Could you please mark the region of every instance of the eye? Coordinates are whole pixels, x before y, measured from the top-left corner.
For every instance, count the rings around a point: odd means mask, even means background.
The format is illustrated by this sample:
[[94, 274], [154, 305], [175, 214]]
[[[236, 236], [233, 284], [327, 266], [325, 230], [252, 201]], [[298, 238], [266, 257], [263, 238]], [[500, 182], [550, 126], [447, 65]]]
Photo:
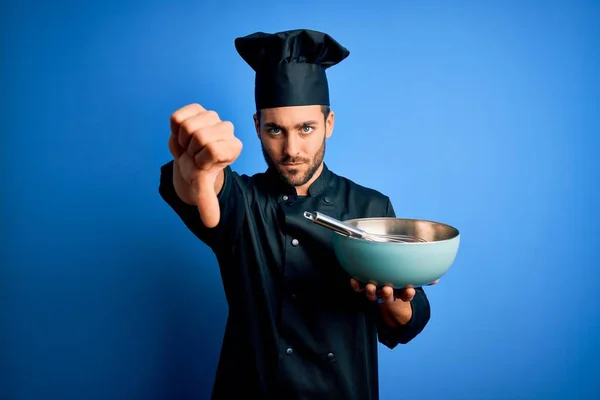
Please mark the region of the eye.
[[268, 132], [273, 135], [277, 135], [281, 133], [281, 130], [279, 128], [273, 127], [268, 129]]
[[313, 128], [314, 127], [309, 126], [305, 126], [302, 128], [302, 132], [306, 134], [307, 134], [311, 132], [312, 132]]

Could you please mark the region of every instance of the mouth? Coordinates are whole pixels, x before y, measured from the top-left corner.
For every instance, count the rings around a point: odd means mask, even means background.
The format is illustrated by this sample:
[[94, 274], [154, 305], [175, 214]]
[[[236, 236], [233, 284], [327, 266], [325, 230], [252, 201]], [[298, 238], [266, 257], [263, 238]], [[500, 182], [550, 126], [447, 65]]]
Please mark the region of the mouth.
[[287, 167], [299, 166], [303, 164], [304, 163], [281, 163], [280, 165]]

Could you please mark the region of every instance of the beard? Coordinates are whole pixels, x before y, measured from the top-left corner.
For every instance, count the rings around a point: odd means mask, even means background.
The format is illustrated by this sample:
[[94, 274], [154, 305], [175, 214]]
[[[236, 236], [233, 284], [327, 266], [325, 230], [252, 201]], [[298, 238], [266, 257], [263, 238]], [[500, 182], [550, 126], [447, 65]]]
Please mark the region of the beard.
[[[278, 177], [288, 184], [294, 186], [302, 186], [312, 179], [312, 178], [317, 171], [324, 159], [325, 149], [325, 139], [324, 139], [321, 146], [312, 159], [298, 157], [286, 156], [279, 160], [274, 160], [272, 156], [266, 150], [261, 141], [261, 149], [265, 160], [269, 168], [277, 172]], [[294, 168], [285, 168], [280, 164], [287, 164], [290, 163], [303, 163], [302, 167], [307, 164], [309, 165], [308, 169], [304, 171]]]

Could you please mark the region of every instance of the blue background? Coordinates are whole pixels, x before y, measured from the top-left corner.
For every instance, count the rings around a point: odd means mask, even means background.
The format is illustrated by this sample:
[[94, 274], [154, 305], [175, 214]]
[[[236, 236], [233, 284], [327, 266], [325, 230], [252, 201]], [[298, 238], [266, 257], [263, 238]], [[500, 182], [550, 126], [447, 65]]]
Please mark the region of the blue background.
[[325, 158], [332, 170], [390, 195], [399, 216], [445, 221], [461, 229], [463, 237], [457, 262], [439, 285], [428, 289], [433, 316], [426, 330], [408, 345], [390, 351], [381, 347], [381, 394], [383, 399], [590, 399], [599, 397], [600, 303], [597, 287], [598, 206], [600, 109], [600, 4], [596, 2], [364, 2], [339, 6], [332, 1], [286, 2], [62, 2], [4, 1], [1, 14], [2, 230], [0, 293], [1, 399], [207, 399], [212, 384], [227, 312], [216, 262], [209, 250], [192, 236], [158, 195], [159, 166], [168, 161], [169, 114], [187, 103], [200, 102], [233, 122], [245, 148], [234, 168], [249, 175], [265, 168], [253, 127], [253, 73], [233, 49], [233, 38], [259, 30], [272, 31], [303, 27], [327, 31], [352, 51], [349, 58], [328, 72], [337, 125]]

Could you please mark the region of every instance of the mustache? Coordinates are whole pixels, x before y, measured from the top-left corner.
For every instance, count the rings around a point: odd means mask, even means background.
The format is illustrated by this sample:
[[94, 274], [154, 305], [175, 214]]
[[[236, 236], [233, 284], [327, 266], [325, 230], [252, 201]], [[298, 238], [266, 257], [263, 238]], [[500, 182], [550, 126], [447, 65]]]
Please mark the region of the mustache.
[[291, 164], [308, 163], [310, 160], [304, 158], [298, 157], [286, 156], [282, 158], [276, 163], [281, 164]]

